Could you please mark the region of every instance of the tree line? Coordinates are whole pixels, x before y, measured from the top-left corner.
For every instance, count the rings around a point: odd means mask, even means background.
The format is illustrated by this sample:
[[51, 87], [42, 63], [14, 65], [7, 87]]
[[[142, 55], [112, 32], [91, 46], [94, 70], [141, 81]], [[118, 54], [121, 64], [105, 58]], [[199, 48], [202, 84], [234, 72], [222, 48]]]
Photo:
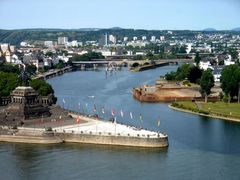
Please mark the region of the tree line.
[[[180, 81], [187, 80], [192, 83], [196, 83], [200, 85], [200, 92], [204, 97], [205, 95], [205, 101], [207, 101], [208, 94], [209, 95], [210, 95], [212, 87], [214, 86], [214, 78], [212, 69], [208, 69], [205, 71], [201, 70], [198, 66], [187, 64], [185, 64], [178, 68], [176, 72], [172, 72], [168, 73], [165, 75], [165, 79], [171, 81]], [[240, 67], [237, 65], [230, 65], [224, 67], [221, 73], [221, 76], [220, 81], [225, 101], [227, 98], [228, 102], [238, 99], [239, 102], [240, 96]]]
[[[21, 85], [21, 80], [20, 75], [21, 69], [17, 66], [10, 65], [2, 63], [0, 65], [0, 97], [2, 97], [9, 96], [10, 94], [16, 87]], [[46, 96], [50, 94], [54, 94], [54, 91], [51, 85], [46, 82], [42, 80], [29, 80], [31, 81], [29, 83], [31, 87], [37, 91], [39, 95], [44, 96]], [[32, 72], [32, 66], [27, 66], [26, 69], [28, 75], [30, 76]]]

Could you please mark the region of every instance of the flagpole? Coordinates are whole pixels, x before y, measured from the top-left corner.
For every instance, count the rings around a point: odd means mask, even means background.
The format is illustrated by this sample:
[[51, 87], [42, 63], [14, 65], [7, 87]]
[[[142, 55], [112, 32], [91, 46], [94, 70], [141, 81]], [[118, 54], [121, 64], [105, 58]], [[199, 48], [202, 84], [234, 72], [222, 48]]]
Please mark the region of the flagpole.
[[116, 135], [116, 115], [115, 117], [114, 123], [115, 125], [115, 137]]

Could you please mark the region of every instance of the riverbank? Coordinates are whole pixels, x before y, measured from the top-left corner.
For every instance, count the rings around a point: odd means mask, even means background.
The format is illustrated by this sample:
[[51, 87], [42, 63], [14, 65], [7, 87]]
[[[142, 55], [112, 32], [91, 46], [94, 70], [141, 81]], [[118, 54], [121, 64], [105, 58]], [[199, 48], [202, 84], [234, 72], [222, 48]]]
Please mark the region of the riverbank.
[[[189, 83], [189, 85], [185, 85], [184, 82], [178, 82], [168, 81], [161, 79], [156, 81], [155, 85], [144, 85], [141, 87], [133, 88], [132, 92], [133, 96], [133, 97], [141, 102], [168, 102], [179, 101], [204, 100], [199, 91], [200, 87], [196, 84]], [[218, 96], [220, 91], [220, 87], [214, 87], [211, 94], [208, 98], [208, 100], [214, 102], [218, 100]]]
[[[192, 102], [186, 101], [188, 102], [175, 102], [168, 106], [171, 108], [175, 110], [194, 114], [203, 116], [207, 117], [216, 118], [229, 121], [240, 122], [240, 114], [239, 110], [240, 108], [240, 104], [235, 103], [231, 103], [230, 105], [227, 103], [220, 102], [210, 103], [196, 102]], [[218, 108], [221, 107], [223, 108]]]
[[156, 63], [144, 65], [140, 65], [136, 67], [132, 67], [130, 70], [133, 72], [138, 72], [147, 70], [154, 69], [160, 67], [169, 65], [169, 62], [156, 62]]

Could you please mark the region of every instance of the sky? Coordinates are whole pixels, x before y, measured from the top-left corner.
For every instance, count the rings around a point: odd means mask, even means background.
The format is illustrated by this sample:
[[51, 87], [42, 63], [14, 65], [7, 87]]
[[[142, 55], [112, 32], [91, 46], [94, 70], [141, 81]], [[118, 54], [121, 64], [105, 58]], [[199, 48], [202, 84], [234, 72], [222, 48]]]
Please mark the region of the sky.
[[158, 30], [186, 30], [201, 30], [207, 28], [214, 28], [218, 30], [229, 30], [240, 26], [240, 0], [0, 0], [0, 15], [1, 19], [0, 24], [0, 29], [12, 29], [35, 28], [62, 28], [67, 29], [90, 28], [108, 28], [115, 27], [139, 29]]

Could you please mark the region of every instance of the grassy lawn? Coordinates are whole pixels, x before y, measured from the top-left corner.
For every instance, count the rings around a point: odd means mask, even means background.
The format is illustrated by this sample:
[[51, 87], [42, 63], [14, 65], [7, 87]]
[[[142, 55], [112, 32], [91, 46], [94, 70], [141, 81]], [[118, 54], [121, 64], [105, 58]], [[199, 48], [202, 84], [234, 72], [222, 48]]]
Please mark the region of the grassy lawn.
[[231, 103], [217, 102], [213, 103], [211, 102], [207, 103], [201, 102], [181, 101], [183, 102], [177, 102], [178, 105], [175, 107], [179, 106], [179, 108], [188, 109], [188, 110], [192, 110], [195, 112], [201, 112], [205, 114], [210, 114], [222, 116], [227, 117], [239, 118], [240, 120], [240, 103]]

